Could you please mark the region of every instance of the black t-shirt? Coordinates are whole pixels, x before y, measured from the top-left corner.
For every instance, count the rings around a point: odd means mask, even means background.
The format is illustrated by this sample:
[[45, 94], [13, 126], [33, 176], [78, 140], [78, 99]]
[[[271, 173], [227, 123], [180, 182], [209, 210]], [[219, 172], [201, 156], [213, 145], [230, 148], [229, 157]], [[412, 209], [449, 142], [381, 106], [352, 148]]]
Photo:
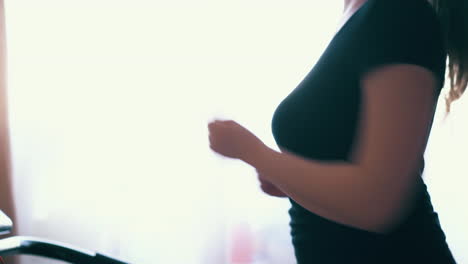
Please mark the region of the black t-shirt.
[[[368, 0], [346, 23], [334, 37], [316, 64], [300, 83], [277, 107], [272, 120], [272, 130], [274, 138], [280, 148], [301, 156], [315, 160], [334, 161], [349, 161], [362, 106], [362, 94], [360, 82], [366, 73], [380, 66], [388, 64], [411, 64], [423, 67], [431, 71], [439, 82], [436, 93], [438, 98], [444, 83], [446, 63], [446, 55], [442, 33], [438, 19], [431, 5], [425, 0]], [[299, 264], [390, 263], [454, 263], [449, 250], [436, 213], [433, 209], [426, 186], [421, 178], [417, 205], [410, 215], [399, 227], [389, 234], [377, 234], [335, 222], [308, 211], [290, 198], [292, 206], [289, 211], [292, 240], [297, 258]], [[420, 177], [424, 169], [424, 159], [421, 155]], [[437, 99], [433, 104], [435, 113]]]

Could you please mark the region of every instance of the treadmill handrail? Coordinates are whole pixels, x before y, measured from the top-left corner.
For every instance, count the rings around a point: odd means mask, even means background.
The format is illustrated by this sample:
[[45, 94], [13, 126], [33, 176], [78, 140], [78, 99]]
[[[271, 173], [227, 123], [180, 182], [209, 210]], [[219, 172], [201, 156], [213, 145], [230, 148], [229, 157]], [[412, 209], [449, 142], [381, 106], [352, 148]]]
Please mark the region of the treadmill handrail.
[[13, 226], [12, 220], [5, 214], [4, 214], [2, 210], [0, 210], [0, 235], [9, 234]]
[[128, 263], [118, 260], [90, 251], [77, 248], [67, 244], [55, 241], [33, 237], [23, 236], [15, 236], [0, 240], [0, 256], [11, 255], [26, 254], [40, 256], [68, 262], [76, 264], [128, 264]]

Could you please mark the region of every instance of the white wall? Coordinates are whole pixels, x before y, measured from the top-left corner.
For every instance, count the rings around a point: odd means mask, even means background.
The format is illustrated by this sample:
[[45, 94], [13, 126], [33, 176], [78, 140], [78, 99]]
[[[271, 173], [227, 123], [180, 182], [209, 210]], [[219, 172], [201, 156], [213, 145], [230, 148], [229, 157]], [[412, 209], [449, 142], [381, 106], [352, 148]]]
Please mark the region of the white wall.
[[[468, 183], [468, 174], [466, 164], [466, 152], [468, 149], [468, 126], [466, 120], [468, 113], [467, 95], [452, 105], [452, 113], [444, 123], [443, 119], [445, 108], [445, 101], [441, 95], [434, 124], [426, 151], [426, 168], [424, 177], [432, 198], [432, 202], [436, 212], [438, 212], [441, 224], [446, 234], [448, 243], [458, 263], [468, 263], [468, 225], [468, 212], [466, 208], [468, 197], [465, 187]], [[448, 92], [446, 87], [442, 93]]]

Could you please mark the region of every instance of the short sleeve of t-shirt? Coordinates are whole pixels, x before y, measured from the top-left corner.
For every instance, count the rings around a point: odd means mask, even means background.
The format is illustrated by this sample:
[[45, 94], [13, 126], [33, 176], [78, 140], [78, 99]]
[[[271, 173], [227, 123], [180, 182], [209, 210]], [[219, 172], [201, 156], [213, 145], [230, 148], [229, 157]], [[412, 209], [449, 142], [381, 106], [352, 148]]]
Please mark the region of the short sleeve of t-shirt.
[[439, 82], [440, 89], [442, 88], [444, 79], [445, 69], [445, 52], [442, 35], [437, 17], [429, 3], [425, 0], [375, 0], [373, 8], [379, 11], [371, 14], [372, 18], [368, 21], [375, 21], [375, 25], [369, 25], [365, 27], [366, 41], [362, 45], [362, 56], [358, 69], [358, 73], [362, 78], [366, 73], [384, 65], [393, 64], [411, 64], [423, 67], [434, 73]]

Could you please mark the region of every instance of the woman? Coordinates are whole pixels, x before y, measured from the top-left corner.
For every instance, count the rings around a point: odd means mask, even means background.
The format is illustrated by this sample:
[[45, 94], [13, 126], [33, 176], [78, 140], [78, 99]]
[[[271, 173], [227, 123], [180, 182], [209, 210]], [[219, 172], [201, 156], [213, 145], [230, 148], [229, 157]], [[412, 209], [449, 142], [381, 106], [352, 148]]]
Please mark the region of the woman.
[[468, 0], [345, 0], [345, 13], [342, 25], [317, 63], [295, 90], [284, 99], [275, 111], [272, 122], [272, 132], [282, 152], [271, 150], [249, 131], [232, 120], [224, 121], [217, 120], [208, 124], [211, 149], [224, 156], [241, 160], [256, 168], [264, 191], [272, 195], [290, 198], [291, 234], [298, 264], [389, 263], [455, 263], [422, 178], [424, 166], [424, 153], [435, 113], [437, 101], [445, 81], [446, 59], [448, 55], [451, 92], [447, 102], [447, 114], [451, 102], [459, 98], [467, 86], [468, 76], [468, 21], [465, 16], [468, 12]]

